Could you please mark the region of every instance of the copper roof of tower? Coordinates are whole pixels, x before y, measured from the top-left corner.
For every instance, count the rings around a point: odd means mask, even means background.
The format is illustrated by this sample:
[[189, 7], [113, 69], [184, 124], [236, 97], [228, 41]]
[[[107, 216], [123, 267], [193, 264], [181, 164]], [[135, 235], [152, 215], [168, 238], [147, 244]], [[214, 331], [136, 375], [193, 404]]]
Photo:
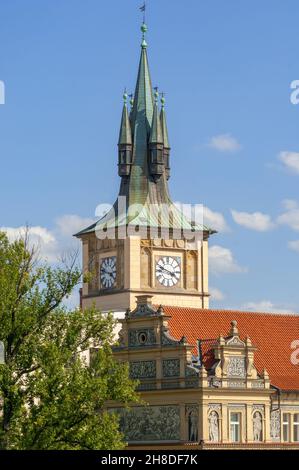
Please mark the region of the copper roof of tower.
[[[170, 197], [166, 172], [166, 166], [160, 177], [156, 179], [151, 175], [149, 164], [149, 144], [156, 143], [162, 144], [169, 150], [169, 141], [164, 106], [165, 100], [162, 94], [162, 110], [159, 114], [158, 103], [155, 101], [149, 67], [145, 35], [147, 28], [144, 23], [141, 28], [143, 34], [138, 72], [132, 109], [129, 118], [126, 103], [123, 109], [119, 140], [119, 144], [132, 144], [132, 161], [130, 165], [129, 175], [122, 176], [119, 191], [119, 196], [126, 196], [126, 211], [119, 212], [117, 201], [111, 210], [98, 222], [76, 234], [78, 236], [104, 228], [114, 228], [132, 223], [142, 226], [155, 226], [194, 231], [209, 234], [216, 232], [203, 225], [193, 223], [175, 206]], [[164, 218], [164, 211], [158, 216], [152, 214], [150, 208], [154, 205], [170, 207], [171, 218]], [[130, 213], [128, 208], [140, 208]]]

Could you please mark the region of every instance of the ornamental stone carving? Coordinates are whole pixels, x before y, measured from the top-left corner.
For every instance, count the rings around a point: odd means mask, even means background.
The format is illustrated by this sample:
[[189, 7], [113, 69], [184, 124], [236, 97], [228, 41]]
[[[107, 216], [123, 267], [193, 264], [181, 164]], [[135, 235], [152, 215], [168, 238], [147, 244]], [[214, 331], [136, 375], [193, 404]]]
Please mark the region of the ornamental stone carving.
[[187, 364], [185, 368], [185, 376], [188, 377], [198, 377], [199, 371], [197, 368], [190, 364]]
[[162, 327], [161, 336], [161, 342], [163, 346], [165, 346], [170, 345], [168, 346], [174, 345], [176, 345], [180, 342], [179, 341], [172, 337], [169, 332], [169, 328], [165, 326]]
[[260, 404], [254, 404], [253, 407], [253, 412], [258, 411], [260, 411], [262, 414], [263, 416], [264, 412], [264, 405]]
[[245, 382], [240, 380], [241, 381], [229, 381], [228, 384], [228, 388], [244, 388], [246, 387], [246, 383]]
[[226, 344], [230, 346], [244, 347], [245, 346], [244, 342], [240, 340], [238, 336], [234, 336], [234, 337], [227, 341]]
[[209, 414], [212, 411], [216, 411], [218, 413], [222, 412], [221, 411], [221, 404], [209, 404]]
[[145, 378], [155, 378], [156, 376], [156, 361], [140, 361], [136, 362], [130, 362], [130, 377], [134, 379]]
[[164, 377], [176, 377], [180, 376], [180, 360], [178, 359], [165, 359], [162, 364], [163, 376]]
[[180, 438], [180, 417], [179, 406], [166, 405], [164, 406], [134, 407], [129, 410], [119, 408], [110, 410], [110, 411], [119, 413], [120, 418], [120, 429], [128, 442], [153, 441], [178, 441]]
[[153, 328], [150, 328], [146, 329], [130, 329], [129, 332], [129, 346], [132, 347], [148, 346], [156, 344], [156, 340], [155, 333]]
[[220, 388], [222, 385], [222, 381], [220, 379], [213, 377], [212, 377], [208, 379], [208, 386], [211, 387], [216, 388]]
[[278, 410], [271, 412], [270, 431], [271, 439], [274, 441], [280, 441], [281, 424], [280, 417], [280, 411]]
[[264, 381], [253, 381], [252, 384], [252, 388], [259, 389], [264, 388]]
[[242, 378], [246, 377], [246, 362], [244, 357], [233, 356], [228, 359], [227, 372], [227, 376], [230, 377], [238, 377]]
[[214, 410], [212, 410], [209, 415], [209, 419], [208, 417], [209, 423], [209, 440], [212, 442], [219, 442], [219, 417], [218, 413]]

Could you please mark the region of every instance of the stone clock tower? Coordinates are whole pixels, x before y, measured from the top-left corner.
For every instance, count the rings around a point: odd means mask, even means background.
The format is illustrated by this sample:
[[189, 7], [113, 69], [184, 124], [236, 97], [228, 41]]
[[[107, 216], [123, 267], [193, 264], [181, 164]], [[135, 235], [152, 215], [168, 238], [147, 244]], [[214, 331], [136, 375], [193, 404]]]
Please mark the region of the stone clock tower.
[[125, 93], [118, 145], [118, 172], [121, 179], [118, 199], [111, 210], [98, 222], [75, 235], [82, 240], [84, 273], [90, 273], [83, 285], [82, 294], [82, 304], [84, 308], [93, 304], [103, 311], [122, 312], [135, 307], [136, 297], [141, 295], [152, 296], [152, 304], [186, 307], [209, 308], [208, 277], [208, 238], [213, 231], [189, 218], [173, 203], [169, 195], [168, 182], [170, 175], [170, 148], [166, 121], [164, 96], [161, 97], [161, 109], [159, 110], [159, 94], [157, 89], [153, 90], [148, 63], [145, 35], [147, 28], [144, 23], [141, 28], [143, 35], [139, 68], [135, 92], [130, 101], [130, 112], [127, 105], [127, 94]]

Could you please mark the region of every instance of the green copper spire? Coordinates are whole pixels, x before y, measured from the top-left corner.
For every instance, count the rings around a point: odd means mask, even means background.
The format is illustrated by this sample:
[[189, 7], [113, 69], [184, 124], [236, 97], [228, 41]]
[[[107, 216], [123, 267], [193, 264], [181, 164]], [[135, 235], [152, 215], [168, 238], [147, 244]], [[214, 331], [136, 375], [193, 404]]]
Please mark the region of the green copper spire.
[[164, 148], [169, 149], [170, 149], [170, 147], [168, 133], [166, 118], [165, 107], [165, 97], [164, 93], [162, 93], [161, 102], [162, 107], [161, 108], [160, 119], [161, 123], [162, 131], [163, 138]]
[[141, 28], [143, 33], [143, 39], [141, 47], [141, 55], [139, 65], [137, 80], [134, 97], [132, 113], [132, 122], [135, 127], [142, 125], [142, 126], [146, 125], [147, 131], [148, 133], [152, 122], [153, 110], [153, 95], [152, 86], [149, 68], [146, 48], [147, 48], [144, 37], [146, 30], [147, 32], [147, 27], [144, 23]]
[[121, 123], [119, 137], [118, 144], [121, 145], [132, 145], [132, 139], [131, 128], [128, 111], [127, 106], [127, 100], [128, 96], [126, 92], [125, 90], [123, 97], [124, 101]]
[[144, 23], [142, 26], [143, 40], [141, 48], [141, 52], [134, 98], [133, 106], [130, 117], [133, 140], [133, 159], [130, 178], [129, 193], [130, 204], [143, 204], [147, 198], [149, 191], [148, 160], [148, 140], [151, 128], [153, 117], [153, 111], [154, 103], [152, 85], [148, 62], [147, 49], [144, 43], [144, 36], [147, 28]]
[[[129, 117], [127, 106], [128, 96], [125, 90], [123, 108], [118, 147], [118, 172], [121, 179], [120, 183], [119, 196], [125, 197], [125, 207], [119, 207], [117, 199], [112, 209], [97, 223], [76, 234], [79, 237], [103, 228], [107, 230], [125, 226], [131, 223], [136, 226], [157, 227], [203, 231], [211, 233], [210, 228], [199, 226], [195, 227], [173, 203], [169, 195], [168, 181], [170, 169], [169, 164], [170, 152], [164, 105], [165, 99], [163, 94], [161, 100], [162, 108], [160, 114], [158, 103], [159, 94], [157, 90], [154, 96], [147, 56], [147, 43], [145, 37], [147, 30], [147, 26], [144, 21], [141, 27], [142, 35], [141, 52], [134, 98], [130, 100], [131, 110]], [[171, 211], [171, 219], [164, 212], [152, 213], [153, 206], [161, 208], [168, 206]]]

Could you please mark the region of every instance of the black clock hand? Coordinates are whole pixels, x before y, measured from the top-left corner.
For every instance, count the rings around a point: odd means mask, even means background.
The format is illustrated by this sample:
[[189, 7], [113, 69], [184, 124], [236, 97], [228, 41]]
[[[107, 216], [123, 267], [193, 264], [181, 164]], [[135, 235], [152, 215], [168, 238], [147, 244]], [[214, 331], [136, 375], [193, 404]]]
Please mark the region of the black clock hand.
[[170, 272], [170, 271], [165, 268], [162, 268], [160, 265], [159, 267], [160, 271], [162, 271], [172, 276], [173, 277], [175, 277], [175, 273]]

